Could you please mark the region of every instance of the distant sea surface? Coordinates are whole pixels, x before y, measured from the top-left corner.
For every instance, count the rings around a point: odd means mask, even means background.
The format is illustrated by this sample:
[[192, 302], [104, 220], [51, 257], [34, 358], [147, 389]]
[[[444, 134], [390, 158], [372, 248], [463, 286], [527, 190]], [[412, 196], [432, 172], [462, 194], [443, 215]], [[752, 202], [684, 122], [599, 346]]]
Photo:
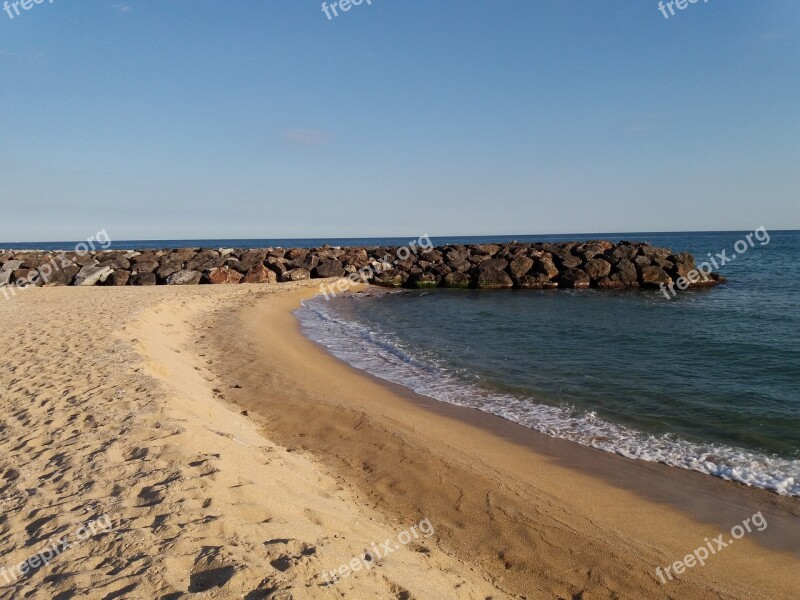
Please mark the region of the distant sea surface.
[[[800, 496], [800, 232], [769, 232], [769, 244], [758, 242], [717, 270], [729, 278], [727, 286], [680, 292], [670, 300], [656, 290], [618, 291], [588, 290], [533, 291], [434, 290], [382, 293], [366, 297], [315, 298], [297, 312], [305, 334], [351, 365], [435, 399], [492, 413], [549, 435], [632, 458], [695, 470], [787, 495]], [[585, 236], [514, 236], [519, 241], [574, 239], [627, 239], [694, 253], [699, 262], [725, 250], [728, 257], [735, 253], [734, 244], [749, 232], [720, 233], [608, 234]], [[435, 244], [477, 240], [460, 238], [437, 238]], [[372, 240], [381, 244], [409, 242], [401, 240]], [[512, 238], [492, 237], [480, 241], [502, 241]]]

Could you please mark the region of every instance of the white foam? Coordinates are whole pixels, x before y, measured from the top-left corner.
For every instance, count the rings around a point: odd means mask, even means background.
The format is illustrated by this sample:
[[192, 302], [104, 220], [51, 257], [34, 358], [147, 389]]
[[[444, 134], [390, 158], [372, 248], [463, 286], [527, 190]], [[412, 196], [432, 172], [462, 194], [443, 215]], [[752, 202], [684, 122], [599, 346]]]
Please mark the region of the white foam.
[[432, 361], [421, 360], [399, 340], [386, 332], [369, 329], [358, 323], [339, 318], [329, 303], [319, 298], [304, 303], [296, 313], [305, 334], [328, 349], [332, 354], [353, 366], [388, 381], [405, 386], [417, 393], [440, 401], [481, 410], [504, 418], [548, 435], [635, 459], [662, 463], [672, 466], [697, 471], [790, 496], [800, 496], [800, 461], [765, 455], [727, 445], [694, 443], [672, 435], [652, 435], [603, 420], [594, 413], [536, 403], [534, 398], [493, 393], [462, 381], [446, 369]]

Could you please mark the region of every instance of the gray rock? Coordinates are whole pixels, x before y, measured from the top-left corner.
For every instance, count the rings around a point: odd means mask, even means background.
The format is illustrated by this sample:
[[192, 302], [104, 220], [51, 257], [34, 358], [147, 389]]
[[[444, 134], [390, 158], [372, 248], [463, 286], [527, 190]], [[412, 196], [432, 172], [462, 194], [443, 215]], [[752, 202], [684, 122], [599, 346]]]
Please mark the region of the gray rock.
[[78, 272], [73, 285], [80, 286], [93, 286], [99, 283], [105, 282], [107, 278], [113, 274], [114, 270], [110, 267], [92, 266], [85, 266]]
[[3, 265], [1, 271], [6, 272], [10, 272], [21, 268], [23, 262], [19, 260], [10, 260]]
[[180, 270], [167, 277], [167, 285], [195, 285], [199, 284], [202, 278], [202, 273], [198, 271], [188, 270]]

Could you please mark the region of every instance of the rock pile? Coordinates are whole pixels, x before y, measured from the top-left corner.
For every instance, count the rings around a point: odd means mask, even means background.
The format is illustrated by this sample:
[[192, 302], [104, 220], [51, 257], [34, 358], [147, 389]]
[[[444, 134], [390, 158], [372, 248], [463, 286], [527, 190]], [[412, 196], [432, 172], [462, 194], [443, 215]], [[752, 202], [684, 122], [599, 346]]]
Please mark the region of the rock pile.
[[688, 287], [710, 286], [724, 281], [724, 277], [711, 273], [699, 278], [693, 255], [643, 243], [590, 241], [562, 243], [513, 243], [445, 246], [414, 249], [411, 253], [407, 247], [361, 247], [343, 248], [326, 246], [321, 248], [209, 249], [187, 248], [146, 251], [101, 250], [84, 253], [69, 252], [56, 254], [38, 251], [0, 251], [0, 286], [91, 285], [125, 286], [269, 283], [345, 276], [360, 277], [378, 286], [420, 288], [440, 287], [496, 289], [509, 288], [540, 289], [565, 288], [586, 288], [617, 289], [667, 286], [681, 278], [689, 281]]

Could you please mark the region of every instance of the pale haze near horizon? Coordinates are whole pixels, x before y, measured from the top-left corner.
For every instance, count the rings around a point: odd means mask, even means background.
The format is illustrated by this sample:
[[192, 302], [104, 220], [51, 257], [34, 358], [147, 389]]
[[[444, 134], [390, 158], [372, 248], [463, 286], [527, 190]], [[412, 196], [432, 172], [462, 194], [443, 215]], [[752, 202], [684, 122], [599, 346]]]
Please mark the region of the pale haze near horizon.
[[0, 242], [80, 240], [104, 228], [113, 239], [296, 238], [529, 234], [653, 231], [800, 229], [800, 9], [794, 0], [700, 2], [666, 20], [651, 1], [620, 3], [581, 2], [427, 3], [420, 0], [373, 0], [329, 21], [316, 1], [242, 3], [234, 8], [208, 1], [67, 3], [40, 4], [12, 19], [0, 11], [0, 100], [4, 109], [0, 131]]

